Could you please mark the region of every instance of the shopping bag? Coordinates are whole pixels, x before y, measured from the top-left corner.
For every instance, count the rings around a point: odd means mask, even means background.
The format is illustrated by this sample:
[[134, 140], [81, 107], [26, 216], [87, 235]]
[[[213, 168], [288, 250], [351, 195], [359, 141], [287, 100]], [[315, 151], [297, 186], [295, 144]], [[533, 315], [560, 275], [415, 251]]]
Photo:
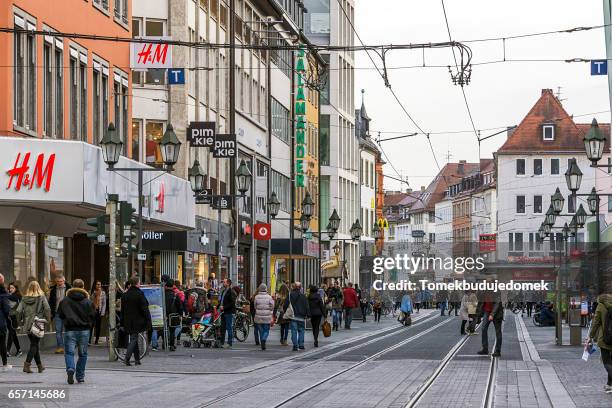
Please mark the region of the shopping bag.
[[331, 335], [331, 327], [330, 323], [326, 320], [325, 320], [322, 325], [322, 329], [324, 337], [330, 337]]

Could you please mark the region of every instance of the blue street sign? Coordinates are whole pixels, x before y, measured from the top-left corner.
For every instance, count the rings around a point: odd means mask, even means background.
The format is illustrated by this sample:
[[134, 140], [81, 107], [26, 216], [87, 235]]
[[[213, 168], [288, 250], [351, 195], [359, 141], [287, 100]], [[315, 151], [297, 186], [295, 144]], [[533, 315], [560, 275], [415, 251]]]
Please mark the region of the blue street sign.
[[607, 75], [608, 71], [607, 66], [607, 60], [592, 60], [591, 63], [591, 75]]
[[185, 84], [185, 69], [183, 68], [171, 68], [173, 69], [168, 69], [168, 83], [171, 85], [180, 85]]

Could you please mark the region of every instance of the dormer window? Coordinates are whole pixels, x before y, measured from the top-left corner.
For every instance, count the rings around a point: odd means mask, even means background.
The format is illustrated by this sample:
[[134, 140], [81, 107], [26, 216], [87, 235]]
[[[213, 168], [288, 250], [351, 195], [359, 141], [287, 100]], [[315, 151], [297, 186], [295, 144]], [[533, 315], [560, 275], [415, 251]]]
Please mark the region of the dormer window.
[[555, 126], [552, 124], [547, 124], [543, 125], [542, 130], [543, 140], [554, 140]]

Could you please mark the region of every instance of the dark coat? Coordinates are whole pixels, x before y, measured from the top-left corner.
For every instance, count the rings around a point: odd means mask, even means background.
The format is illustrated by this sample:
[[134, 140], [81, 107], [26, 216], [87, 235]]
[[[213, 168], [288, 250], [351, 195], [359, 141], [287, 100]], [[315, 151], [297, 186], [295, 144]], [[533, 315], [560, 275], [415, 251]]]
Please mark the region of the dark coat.
[[503, 320], [504, 314], [504, 310], [503, 305], [501, 301], [501, 296], [499, 292], [494, 292], [489, 291], [485, 292], [480, 292], [477, 294], [479, 302], [477, 308], [477, 316], [484, 317], [484, 305], [485, 301], [493, 303], [491, 315], [493, 315], [493, 320], [499, 321]]
[[[53, 285], [50, 289], [49, 300], [49, 304], [51, 311], [51, 318], [54, 318], [57, 311], [56, 312], [57, 294], [57, 285]], [[71, 290], [71, 285], [67, 282], [65, 282], [65, 286], [66, 294], [70, 288]]]
[[181, 302], [178, 294], [174, 292], [172, 288], [166, 287], [164, 291], [165, 303], [165, 312], [167, 317], [171, 314], [182, 314], [182, 309]]
[[311, 294], [308, 298], [308, 302], [310, 314], [311, 317], [324, 316], [325, 314], [325, 307], [319, 293], [316, 292]]
[[123, 326], [127, 334], [134, 334], [146, 331], [151, 325], [151, 318], [149, 310], [149, 304], [143, 292], [137, 286], [132, 286], [121, 296], [121, 309]]
[[65, 331], [76, 331], [89, 330], [94, 322], [96, 313], [87, 291], [80, 288], [72, 288], [66, 292], [66, 295], [60, 303], [57, 312], [58, 315], [64, 322]]
[[8, 299], [9, 295], [4, 287], [0, 285], [0, 332], [5, 332], [7, 329], [7, 325], [11, 324], [9, 319], [10, 307]]
[[294, 289], [289, 295], [285, 302], [283, 310], [285, 313], [289, 306], [289, 302], [291, 302], [293, 308], [295, 319], [304, 319], [310, 316], [309, 304], [307, 299], [305, 295], [301, 293], [299, 289]]
[[223, 309], [223, 313], [232, 314], [236, 313], [236, 300], [237, 296], [234, 290], [230, 288], [226, 288], [223, 294], [223, 299], [222, 303]]

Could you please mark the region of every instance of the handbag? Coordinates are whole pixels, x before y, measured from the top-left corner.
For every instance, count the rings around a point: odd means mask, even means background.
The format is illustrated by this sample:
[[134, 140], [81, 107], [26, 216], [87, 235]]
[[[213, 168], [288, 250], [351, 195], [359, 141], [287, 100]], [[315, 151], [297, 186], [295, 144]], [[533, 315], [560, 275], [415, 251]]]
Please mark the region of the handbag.
[[326, 320], [325, 320], [322, 325], [322, 329], [324, 337], [330, 337], [331, 335], [331, 324]]
[[34, 317], [34, 320], [31, 328], [30, 331], [31, 334], [39, 338], [43, 338], [45, 331], [44, 333], [45, 324], [48, 322], [44, 319], [41, 319], [37, 317]]
[[295, 315], [294, 310], [292, 305], [290, 295], [289, 297], [289, 305], [286, 311], [284, 312], [283, 317], [284, 320], [289, 320], [295, 317]]

